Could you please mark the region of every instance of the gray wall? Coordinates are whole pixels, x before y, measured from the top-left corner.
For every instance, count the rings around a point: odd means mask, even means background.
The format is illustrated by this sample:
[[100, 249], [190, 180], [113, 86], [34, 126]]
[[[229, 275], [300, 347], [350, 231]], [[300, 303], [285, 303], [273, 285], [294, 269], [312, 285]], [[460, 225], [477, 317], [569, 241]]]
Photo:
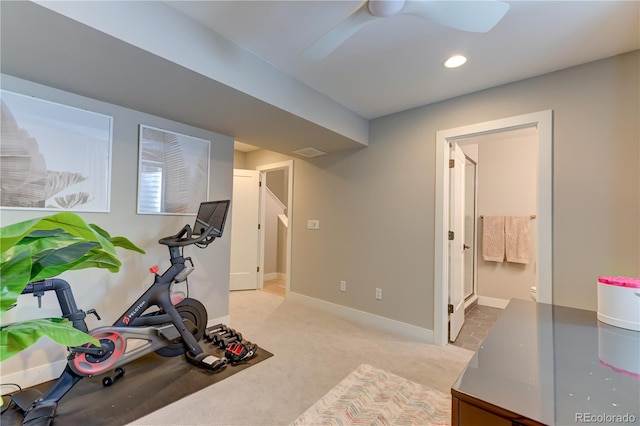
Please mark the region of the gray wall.
[[[271, 247], [274, 253], [270, 253], [265, 249], [265, 267], [267, 255], [271, 255], [275, 257], [273, 267], [274, 271], [264, 271], [267, 272], [275, 272], [282, 274], [286, 274], [286, 237], [287, 229], [277, 217], [275, 220], [275, 241]], [[266, 179], [266, 185], [274, 195], [285, 207], [283, 213], [288, 216], [287, 206], [288, 200], [288, 169], [268, 171], [265, 173]], [[265, 248], [267, 247], [267, 241], [265, 241]]]
[[284, 169], [280, 170], [268, 171], [266, 174], [266, 185], [278, 199], [286, 207], [288, 201], [287, 188], [288, 181], [288, 177]]
[[[125, 236], [147, 251], [144, 255], [117, 249], [123, 264], [119, 274], [94, 269], [68, 272], [63, 275], [71, 284], [79, 307], [86, 310], [94, 307], [103, 319], [99, 322], [91, 315], [87, 319], [90, 328], [111, 324], [146, 289], [153, 279], [147, 268], [158, 263], [162, 271], [169, 265], [167, 248], [156, 243], [159, 238], [176, 232], [186, 223], [192, 224], [194, 216], [154, 215], [136, 215], [138, 145], [138, 125], [143, 124], [211, 140], [209, 200], [230, 199], [232, 194], [233, 138], [195, 128], [132, 110], [43, 86], [2, 74], [2, 89], [24, 94], [108, 115], [113, 117], [112, 167], [111, 174], [111, 211], [107, 213], [80, 213], [86, 221], [97, 224], [113, 234]], [[230, 231], [226, 233], [205, 250], [186, 248], [184, 254], [193, 257], [196, 269], [190, 276], [189, 294], [205, 304], [210, 318], [218, 318], [228, 315], [228, 299], [230, 248]], [[3, 362], [3, 375], [22, 369], [27, 369], [63, 356], [65, 350], [41, 343], [38, 347]], [[30, 296], [22, 296], [17, 309], [8, 313], [7, 321], [37, 316], [59, 316], [59, 309], [55, 305], [55, 296], [51, 295], [45, 302], [45, 309], [38, 311], [36, 301]], [[1, 212], [3, 225], [54, 213], [49, 211], [3, 210]], [[226, 231], [230, 230], [232, 224], [228, 221]]]
[[[638, 51], [626, 54], [377, 119], [371, 122], [371, 140], [368, 148], [303, 161], [295, 160], [292, 280], [291, 291], [433, 330], [434, 301], [433, 264], [434, 255], [435, 137], [437, 131], [486, 121], [551, 109], [554, 113], [553, 299], [556, 304], [596, 310], [596, 278], [601, 275], [640, 276], [640, 192], [639, 71], [640, 55]], [[258, 152], [247, 154], [247, 168], [287, 159], [280, 154]], [[306, 219], [320, 219], [320, 231], [306, 230]], [[383, 288], [383, 301], [374, 299], [375, 287]], [[348, 292], [339, 292], [339, 280], [347, 280]]]
[[[537, 215], [538, 153], [538, 138], [536, 129], [521, 129], [513, 131], [481, 136], [473, 139], [478, 143], [478, 198], [477, 203], [478, 215]], [[485, 261], [482, 255], [482, 237], [484, 221], [481, 219], [476, 221], [478, 229], [477, 273], [478, 287], [478, 295], [500, 299], [508, 301], [512, 298], [529, 299], [530, 286], [534, 286], [538, 283], [537, 268], [537, 245], [538, 222], [535, 218], [529, 222], [530, 234], [530, 255], [528, 264]]]
[[234, 154], [233, 167], [235, 169], [246, 169], [245, 164], [246, 153], [240, 151], [234, 150]]

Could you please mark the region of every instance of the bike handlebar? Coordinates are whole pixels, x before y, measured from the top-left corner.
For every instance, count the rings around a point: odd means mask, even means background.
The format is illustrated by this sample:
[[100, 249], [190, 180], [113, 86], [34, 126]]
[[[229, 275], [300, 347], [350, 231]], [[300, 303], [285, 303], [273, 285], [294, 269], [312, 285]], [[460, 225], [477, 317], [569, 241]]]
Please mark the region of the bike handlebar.
[[208, 227], [201, 235], [195, 238], [191, 238], [191, 234], [192, 230], [190, 225], [186, 224], [177, 234], [162, 238], [157, 242], [160, 244], [166, 245], [170, 247], [178, 247], [201, 243], [208, 245], [216, 238], [210, 235], [209, 235], [214, 227], [212, 226]]

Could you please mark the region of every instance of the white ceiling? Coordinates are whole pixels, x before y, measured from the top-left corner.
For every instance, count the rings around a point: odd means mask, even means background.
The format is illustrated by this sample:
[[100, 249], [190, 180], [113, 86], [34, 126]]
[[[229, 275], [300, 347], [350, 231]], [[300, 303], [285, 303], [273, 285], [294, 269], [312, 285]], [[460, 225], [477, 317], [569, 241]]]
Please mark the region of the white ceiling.
[[[362, 3], [355, 1], [264, 0], [260, 1], [93, 1], [85, 2], [1, 2], [0, 70], [5, 74], [231, 136], [237, 141], [291, 155], [292, 151], [312, 147], [329, 153], [367, 146], [370, 119], [623, 53], [640, 48], [640, 1], [507, 1], [510, 7], [504, 18], [486, 35], [451, 29], [418, 17], [401, 15], [372, 21], [322, 61], [314, 61], [301, 56], [302, 51]], [[441, 65], [448, 55], [461, 52], [470, 60], [460, 69], [448, 70]]]
[[[362, 1], [169, 1], [168, 4], [344, 106], [369, 119], [589, 62], [640, 48], [640, 1], [507, 1], [510, 7], [504, 18], [488, 33], [482, 34], [459, 31], [411, 15], [397, 15], [372, 21], [322, 61], [314, 61], [301, 56], [301, 52], [360, 5]], [[464, 54], [470, 60], [461, 68], [453, 70], [445, 69], [442, 64], [450, 54]]]

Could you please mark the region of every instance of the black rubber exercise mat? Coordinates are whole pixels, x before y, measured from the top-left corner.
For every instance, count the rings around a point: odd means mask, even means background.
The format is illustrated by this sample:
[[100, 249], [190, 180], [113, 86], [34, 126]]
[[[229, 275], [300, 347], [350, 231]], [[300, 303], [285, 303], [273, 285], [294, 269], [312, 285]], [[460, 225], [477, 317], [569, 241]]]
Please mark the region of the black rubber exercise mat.
[[[202, 389], [273, 356], [270, 352], [259, 348], [255, 357], [248, 361], [237, 365], [228, 365], [219, 372], [211, 372], [198, 367], [188, 362], [183, 355], [166, 358], [152, 353], [124, 366], [126, 374], [109, 387], [102, 386], [103, 376], [85, 378], [78, 382], [60, 402], [55, 416], [54, 425], [122, 425], [135, 420]], [[14, 404], [1, 415], [2, 426], [18, 425], [22, 424], [22, 412]], [[201, 346], [209, 353], [222, 357], [223, 351], [201, 341]], [[49, 382], [33, 387], [43, 392], [47, 390], [53, 382]], [[242, 374], [252, 374], [248, 371]]]

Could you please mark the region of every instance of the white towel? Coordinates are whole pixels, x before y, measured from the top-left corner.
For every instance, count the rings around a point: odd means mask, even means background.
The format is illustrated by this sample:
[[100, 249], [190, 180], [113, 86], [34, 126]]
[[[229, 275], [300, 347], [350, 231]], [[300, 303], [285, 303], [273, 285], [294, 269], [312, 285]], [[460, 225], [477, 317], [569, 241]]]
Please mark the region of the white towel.
[[483, 259], [486, 261], [503, 262], [505, 255], [505, 238], [504, 234], [505, 226], [505, 216], [484, 216], [483, 223], [483, 238], [482, 249]]
[[530, 251], [530, 237], [529, 230], [530, 216], [507, 216], [505, 219], [505, 248], [507, 261], [516, 263], [527, 264], [529, 263]]

